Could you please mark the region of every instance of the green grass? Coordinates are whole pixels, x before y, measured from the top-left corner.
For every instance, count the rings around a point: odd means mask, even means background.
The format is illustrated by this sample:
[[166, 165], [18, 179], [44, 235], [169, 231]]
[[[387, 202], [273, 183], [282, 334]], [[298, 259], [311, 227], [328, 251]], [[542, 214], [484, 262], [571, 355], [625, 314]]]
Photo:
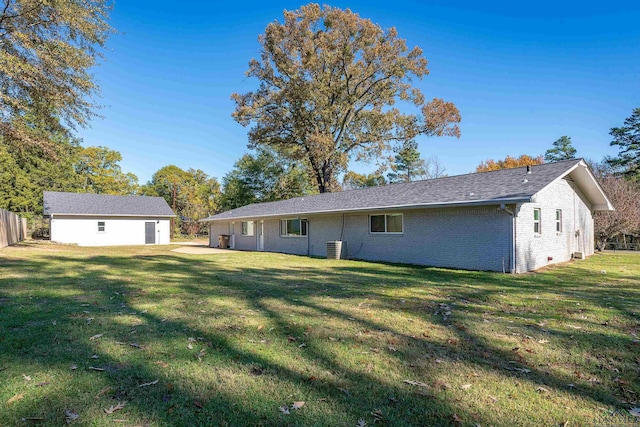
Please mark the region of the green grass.
[[[640, 405], [640, 253], [609, 253], [519, 276], [349, 261], [334, 261], [268, 253], [235, 253], [211, 255], [187, 255], [170, 252], [171, 247], [94, 248], [28, 243], [0, 250], [0, 426], [64, 425], [66, 413], [77, 414], [74, 425], [105, 426], [225, 425], [230, 426], [357, 426], [361, 419], [367, 426], [490, 425], [498, 426], [611, 424], [638, 421], [626, 411]], [[278, 409], [298, 401], [306, 403], [286, 415]], [[104, 410], [125, 401], [123, 409], [108, 415]]]

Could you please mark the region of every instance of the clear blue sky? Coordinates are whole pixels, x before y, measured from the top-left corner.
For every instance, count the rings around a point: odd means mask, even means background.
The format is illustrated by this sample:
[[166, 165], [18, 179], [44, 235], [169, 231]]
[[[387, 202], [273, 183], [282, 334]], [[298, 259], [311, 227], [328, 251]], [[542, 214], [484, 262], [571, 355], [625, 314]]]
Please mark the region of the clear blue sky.
[[[640, 1], [587, 2], [571, 0], [525, 2], [503, 1], [370, 1], [333, 1], [330, 5], [350, 9], [386, 28], [394, 26], [410, 47], [417, 45], [425, 52], [431, 74], [418, 83], [427, 98], [440, 97], [455, 103], [462, 114], [462, 138], [426, 138], [419, 140], [422, 156], [437, 155], [450, 175], [471, 172], [483, 160], [521, 154], [541, 155], [561, 135], [571, 136], [579, 156], [597, 159], [617, 151], [609, 146], [609, 128], [620, 125], [640, 103]], [[135, 173], [144, 184], [156, 170], [171, 163], [183, 168], [197, 168], [220, 179], [247, 149], [246, 130], [231, 118], [234, 107], [229, 95], [234, 92], [247, 92], [258, 85], [244, 76], [250, 59], [259, 55], [258, 37], [270, 21], [282, 19], [283, 9], [293, 10], [306, 3], [268, 1], [250, 2], [119, 0], [113, 9], [111, 23], [119, 33], [111, 37], [101, 65], [94, 70], [101, 89], [102, 118], [93, 119], [91, 127], [78, 132], [85, 145], [105, 145], [122, 153], [122, 170]], [[363, 172], [367, 166], [353, 166]]]

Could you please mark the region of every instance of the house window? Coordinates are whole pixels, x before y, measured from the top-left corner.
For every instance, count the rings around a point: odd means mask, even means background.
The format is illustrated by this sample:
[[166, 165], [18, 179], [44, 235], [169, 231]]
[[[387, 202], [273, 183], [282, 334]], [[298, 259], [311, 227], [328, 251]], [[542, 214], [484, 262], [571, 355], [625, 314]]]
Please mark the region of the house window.
[[556, 209], [556, 232], [558, 233], [562, 233], [562, 210], [558, 209], [557, 211]]
[[280, 221], [280, 235], [284, 237], [294, 237], [307, 236], [307, 221], [303, 219], [284, 219]]
[[377, 233], [398, 234], [403, 232], [403, 214], [383, 214], [379, 215], [370, 215], [370, 233]]
[[98, 232], [105, 232], [105, 221], [98, 221]]
[[254, 236], [254, 222], [252, 221], [244, 222], [244, 220], [241, 224], [241, 234], [244, 236]]
[[534, 233], [539, 234], [541, 234], [541, 209], [539, 208], [534, 208], [534, 222], [533, 220], [534, 228]]

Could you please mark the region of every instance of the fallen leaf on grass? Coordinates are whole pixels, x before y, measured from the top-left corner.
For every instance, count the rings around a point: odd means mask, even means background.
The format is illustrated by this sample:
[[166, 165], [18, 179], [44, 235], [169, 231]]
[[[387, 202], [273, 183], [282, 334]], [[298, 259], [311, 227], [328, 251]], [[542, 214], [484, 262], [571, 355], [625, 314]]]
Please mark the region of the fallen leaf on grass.
[[200, 361], [202, 360], [202, 356], [203, 358], [206, 354], [206, 351], [203, 349], [198, 353], [193, 356], [198, 359]]
[[50, 382], [40, 382], [36, 384], [36, 387], [42, 387], [50, 384]]
[[544, 393], [548, 393], [551, 391], [547, 388], [542, 386], [540, 386], [536, 388], [536, 391]]
[[303, 348], [307, 346], [305, 343], [303, 343], [299, 345], [298, 348]]
[[545, 344], [549, 342], [548, 340], [543, 339], [536, 341], [540, 344]]
[[425, 383], [417, 381], [411, 380], [404, 380], [403, 382], [411, 385], [423, 387], [429, 387], [429, 385]]
[[24, 398], [24, 394], [17, 394], [12, 397], [5, 403], [8, 405], [10, 405]]
[[285, 415], [289, 415], [290, 413], [289, 408], [286, 406], [281, 406], [280, 408], [279, 406], [279, 411]]
[[338, 390], [347, 395], [350, 395], [350, 393], [347, 389], [343, 388], [339, 388]]
[[134, 343], [130, 343], [129, 345], [135, 348], [142, 349], [142, 345], [141, 347], [138, 343], [132, 342]]
[[96, 394], [95, 399], [97, 399], [102, 395], [111, 390], [111, 386], [105, 386], [101, 391]]
[[297, 410], [298, 409], [302, 408], [305, 404], [305, 402], [303, 401], [296, 401], [291, 405], [291, 409]]
[[203, 404], [200, 402], [196, 400], [194, 400], [194, 405], [199, 408], [202, 409], [204, 408]]
[[93, 367], [91, 366], [87, 368], [89, 369], [88, 370], [100, 371], [101, 372], [105, 370], [104, 368]]
[[157, 361], [155, 362], [154, 363], [154, 364], [159, 365], [163, 368], [168, 368], [169, 366], [169, 364], [163, 361]]
[[78, 367], [78, 366], [74, 364], [70, 366], [71, 371], [72, 370], [76, 370]]
[[109, 408], [104, 410], [106, 414], [111, 414], [124, 408], [127, 402], [125, 400], [124, 402], [120, 402], [115, 405], [116, 406], [113, 405]]
[[145, 383], [138, 385], [138, 388], [145, 387], [158, 384], [159, 380], [157, 380], [147, 383]]
[[69, 410], [65, 410], [65, 420], [68, 425], [80, 417], [79, 416], [78, 414], [74, 412]]
[[89, 340], [94, 340], [99, 338], [103, 336], [102, 332], [101, 334], [97, 334], [89, 338]]
[[362, 418], [361, 417], [358, 421], [358, 423], [356, 427], [366, 427], [367, 425], [366, 421]]
[[464, 384], [459, 387], [464, 390], [470, 389], [472, 385], [470, 384]]
[[29, 376], [24, 374], [22, 375], [24, 380], [29, 381], [31, 381], [32, 378]]
[[97, 359], [100, 357], [97, 355], [92, 355], [91, 358], [93, 359]]

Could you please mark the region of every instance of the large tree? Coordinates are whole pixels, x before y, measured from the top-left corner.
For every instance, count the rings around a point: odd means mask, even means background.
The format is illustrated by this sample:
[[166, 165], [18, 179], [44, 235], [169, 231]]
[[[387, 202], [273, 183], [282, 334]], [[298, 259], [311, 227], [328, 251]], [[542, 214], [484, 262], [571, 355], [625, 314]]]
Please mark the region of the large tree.
[[[396, 28], [385, 29], [349, 10], [309, 4], [295, 11], [284, 11], [284, 23], [271, 22], [260, 37], [261, 57], [250, 61], [247, 76], [258, 78], [260, 85], [256, 91], [231, 96], [237, 104], [233, 118], [244, 126], [249, 126], [249, 144], [251, 148], [268, 146], [293, 159], [303, 160], [309, 167], [320, 192], [330, 191], [339, 172], [345, 172], [350, 160], [363, 160], [382, 157], [392, 146], [422, 135], [439, 136], [444, 135], [459, 136], [460, 114], [453, 104], [436, 98], [427, 103], [421, 91], [411, 83], [413, 78], [421, 78], [428, 74], [427, 61], [418, 47], [408, 49], [404, 40], [398, 37]], [[405, 113], [394, 105], [401, 100], [404, 111], [413, 106], [417, 113]]]
[[15, 144], [38, 145], [46, 149], [51, 149], [51, 140], [46, 136], [30, 133], [28, 114], [33, 115], [54, 133], [68, 132], [79, 125], [84, 126], [92, 115], [95, 107], [93, 98], [98, 88], [90, 69], [94, 66], [108, 35], [112, 30], [106, 21], [111, 7], [108, 0], [4, 0], [0, 5], [0, 133], [7, 141]]
[[599, 249], [604, 249], [607, 242], [620, 235], [635, 234], [640, 234], [640, 187], [637, 183], [631, 182], [621, 177], [614, 175], [607, 175], [599, 178], [600, 184], [616, 210], [612, 211], [596, 212], [594, 216], [594, 224], [596, 244]]
[[545, 152], [544, 159], [547, 162], [555, 162], [563, 160], [574, 159], [577, 151], [572, 144], [571, 137], [567, 136], [563, 136], [552, 143], [553, 147], [549, 149]]
[[527, 155], [522, 155], [516, 158], [508, 155], [504, 160], [498, 160], [498, 161], [491, 159], [480, 163], [476, 168], [476, 172], [485, 172], [518, 167], [538, 165], [544, 163], [544, 160], [542, 156], [535, 157]]
[[223, 179], [223, 185], [221, 207], [223, 211], [255, 203], [282, 200], [305, 195], [315, 192], [310, 182], [307, 169], [294, 162], [280, 156], [272, 150], [262, 149], [253, 154], [246, 154], [235, 163], [234, 167]]
[[82, 149], [76, 167], [76, 171], [80, 178], [82, 191], [90, 193], [104, 194], [125, 195], [135, 194], [138, 189], [138, 184], [136, 174], [122, 172], [120, 164], [122, 157], [118, 151], [110, 149], [104, 146], [91, 146]]
[[611, 157], [607, 159], [608, 164], [617, 169], [628, 178], [640, 182], [640, 107], [633, 110], [632, 115], [625, 120], [623, 126], [610, 129], [610, 135], [614, 138], [609, 145], [619, 147], [619, 153], [617, 157]]
[[414, 141], [408, 141], [402, 147], [395, 156], [394, 160], [390, 165], [391, 171], [387, 175], [389, 182], [393, 183], [402, 182], [409, 182], [414, 180], [438, 178], [446, 175], [446, 171], [436, 156], [432, 156], [426, 159], [422, 158], [418, 150], [418, 144]]
[[211, 177], [202, 170], [190, 168], [186, 171], [174, 165], [168, 165], [155, 172], [150, 181], [140, 189], [144, 195], [163, 197], [172, 208], [177, 217], [172, 223], [172, 236], [179, 230], [183, 233], [192, 235], [203, 231], [207, 227], [197, 221], [217, 212], [220, 201], [220, 185], [216, 178]]

